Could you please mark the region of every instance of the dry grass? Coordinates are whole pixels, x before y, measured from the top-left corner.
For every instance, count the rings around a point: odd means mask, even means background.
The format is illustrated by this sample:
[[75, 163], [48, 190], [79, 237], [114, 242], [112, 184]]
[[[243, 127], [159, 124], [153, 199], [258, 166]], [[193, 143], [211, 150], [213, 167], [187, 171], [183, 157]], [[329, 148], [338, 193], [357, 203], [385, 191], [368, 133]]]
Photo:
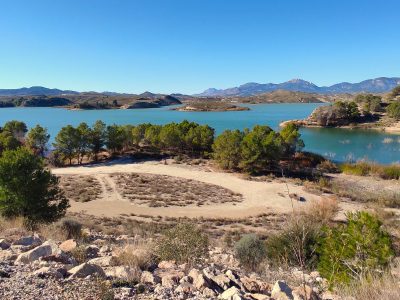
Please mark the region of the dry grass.
[[309, 203], [301, 210], [301, 214], [312, 217], [314, 221], [322, 224], [326, 224], [332, 221], [336, 215], [339, 210], [338, 201], [333, 197], [324, 197], [317, 201], [313, 201]]
[[380, 278], [370, 278], [359, 281], [353, 283], [347, 287], [340, 287], [335, 291], [345, 299], [363, 300], [370, 299], [389, 300], [400, 299], [400, 290], [399, 279], [394, 277], [389, 274], [385, 274]]
[[150, 267], [155, 263], [155, 257], [153, 251], [153, 245], [154, 244], [150, 243], [139, 242], [134, 244], [130, 243], [120, 247], [114, 250], [114, 253], [117, 258], [118, 265], [130, 266], [128, 267], [136, 268], [140, 270], [146, 270]]
[[136, 204], [154, 207], [181, 206], [186, 206], [195, 205], [199, 206], [220, 203], [237, 203], [243, 200], [242, 195], [233, 192], [229, 190], [216, 185], [208, 184], [192, 180], [162, 175], [140, 174], [112, 174], [111, 177], [116, 182], [117, 188], [124, 198], [128, 199]]
[[60, 186], [64, 192], [66, 197], [71, 201], [82, 202], [86, 202], [90, 201], [95, 200], [99, 197], [102, 192], [101, 186], [97, 179], [92, 176], [67, 175], [66, 175], [60, 176]]

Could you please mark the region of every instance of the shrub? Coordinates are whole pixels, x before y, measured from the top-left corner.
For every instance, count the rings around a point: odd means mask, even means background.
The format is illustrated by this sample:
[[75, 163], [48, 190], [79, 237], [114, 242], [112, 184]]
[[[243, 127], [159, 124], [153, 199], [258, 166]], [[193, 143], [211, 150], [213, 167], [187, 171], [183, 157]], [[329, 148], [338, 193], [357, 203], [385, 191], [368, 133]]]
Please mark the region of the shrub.
[[182, 223], [166, 231], [163, 236], [159, 241], [157, 247], [157, 254], [161, 260], [173, 260], [179, 263], [187, 263], [190, 265], [201, 262], [208, 254], [209, 242], [208, 237], [194, 225], [189, 223]]
[[330, 197], [324, 197], [317, 201], [317, 200], [311, 202], [305, 206], [303, 213], [306, 217], [312, 218], [314, 222], [321, 224], [327, 224], [334, 218], [337, 213], [339, 209], [337, 199]]
[[59, 182], [57, 177], [53, 175], [44, 166], [43, 160], [25, 148], [20, 148], [16, 150], [8, 150], [4, 152], [0, 159], [0, 213], [4, 216], [8, 218], [16, 217], [20, 216], [26, 219], [26, 225], [33, 226], [38, 223], [49, 223], [55, 221], [65, 215], [66, 210], [69, 206], [68, 202], [58, 185]]
[[347, 284], [354, 280], [360, 280], [370, 274], [375, 275], [382, 271], [389, 263], [393, 255], [391, 240], [389, 234], [381, 228], [381, 222], [375, 217], [365, 212], [358, 212], [347, 214], [347, 224], [339, 226], [335, 228], [324, 228], [324, 235], [320, 241], [320, 245], [318, 250], [320, 257], [318, 265], [318, 269], [323, 277], [327, 278], [332, 284], [343, 283]]
[[258, 236], [254, 234], [245, 234], [235, 245], [235, 254], [241, 265], [245, 268], [251, 270], [256, 270], [257, 266], [264, 260], [266, 256], [266, 252], [265, 243], [261, 240], [260, 240]]
[[61, 225], [60, 226], [63, 231], [65, 231], [67, 240], [68, 239], [79, 239], [82, 235], [82, 224], [75, 220], [71, 219], [65, 219], [61, 221]]
[[296, 217], [287, 224], [283, 231], [271, 236], [267, 241], [266, 245], [267, 253], [267, 257], [272, 265], [279, 266], [294, 266], [306, 269], [313, 269], [317, 263], [317, 254], [316, 252], [320, 235], [320, 224], [312, 219], [312, 218], [299, 216], [301, 217]]
[[387, 106], [387, 112], [389, 116], [396, 119], [400, 119], [400, 102], [393, 102]]
[[134, 245], [128, 244], [121, 248], [120, 248], [115, 251], [118, 263], [118, 264], [123, 265], [142, 270], [146, 270], [150, 268], [154, 264], [156, 263], [156, 258], [152, 250], [152, 245], [145, 245], [147, 246], [139, 245]]
[[325, 160], [321, 162], [321, 163], [317, 165], [317, 169], [322, 172], [333, 173], [337, 173], [339, 170], [336, 164], [329, 160]]
[[343, 173], [351, 175], [364, 176], [366, 176], [370, 174], [371, 168], [371, 164], [364, 162], [359, 162], [357, 163], [352, 164], [350, 163], [345, 163], [341, 165], [340, 164], [340, 169]]

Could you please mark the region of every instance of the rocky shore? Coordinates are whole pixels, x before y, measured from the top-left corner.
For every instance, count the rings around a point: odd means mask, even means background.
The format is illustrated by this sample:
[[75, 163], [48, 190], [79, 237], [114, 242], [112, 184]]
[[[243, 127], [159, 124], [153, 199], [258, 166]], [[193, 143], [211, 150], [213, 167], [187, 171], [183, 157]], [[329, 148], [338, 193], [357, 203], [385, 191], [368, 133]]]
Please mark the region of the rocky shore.
[[[203, 265], [190, 266], [186, 264], [179, 265], [172, 261], [163, 261], [139, 268], [137, 264], [122, 263], [117, 250], [128, 245], [139, 245], [139, 237], [105, 235], [94, 232], [85, 231], [85, 243], [71, 239], [60, 242], [45, 239], [38, 235], [31, 235], [14, 238], [0, 239], [0, 299], [146, 299], [224, 299], [228, 300], [253, 299], [259, 300], [264, 299], [286, 300], [299, 299], [341, 299], [327, 291], [327, 282], [316, 272], [305, 274], [295, 268], [288, 275], [297, 280], [298, 284], [290, 287], [283, 279], [268, 282], [253, 273], [248, 273], [240, 269], [233, 255], [220, 248], [211, 249], [207, 260]], [[131, 255], [139, 261], [144, 252], [138, 249]]]

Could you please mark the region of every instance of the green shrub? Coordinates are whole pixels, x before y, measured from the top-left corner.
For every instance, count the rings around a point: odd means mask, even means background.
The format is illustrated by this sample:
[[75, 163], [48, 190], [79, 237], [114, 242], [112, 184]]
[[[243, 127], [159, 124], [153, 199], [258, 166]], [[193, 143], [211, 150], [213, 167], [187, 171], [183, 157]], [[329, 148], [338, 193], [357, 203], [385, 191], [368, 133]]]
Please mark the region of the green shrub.
[[380, 175], [383, 179], [400, 179], [400, 165], [389, 165], [391, 166], [387, 166], [383, 167], [383, 168]]
[[26, 226], [34, 227], [39, 223], [49, 223], [55, 221], [64, 216], [69, 205], [68, 201], [59, 187], [58, 182], [58, 178], [45, 168], [43, 160], [25, 148], [19, 148], [16, 150], [5, 150], [0, 158], [0, 213], [7, 218], [22, 217], [26, 220]]
[[393, 102], [387, 106], [387, 112], [389, 116], [398, 120], [399, 118], [400, 120], [400, 102]]
[[65, 219], [61, 221], [61, 229], [66, 232], [67, 239], [79, 239], [82, 235], [82, 224], [75, 220], [71, 219]]
[[166, 231], [159, 241], [156, 249], [156, 253], [161, 260], [173, 260], [179, 263], [187, 263], [191, 265], [201, 262], [208, 254], [209, 243], [207, 235], [206, 235], [194, 225], [189, 223], [182, 223]]
[[315, 222], [308, 217], [297, 217], [288, 224], [286, 228], [282, 231], [269, 237], [266, 243], [267, 257], [271, 264], [278, 267], [282, 266], [294, 266], [308, 269], [312, 269], [317, 265], [318, 259], [316, 251], [318, 246], [318, 241], [320, 237], [320, 224]]
[[390, 237], [388, 233], [382, 229], [380, 220], [366, 212], [358, 212], [347, 214], [347, 224], [332, 228], [324, 228], [324, 235], [320, 241], [320, 245], [318, 250], [320, 257], [318, 265], [318, 269], [322, 276], [328, 279], [331, 284], [343, 283], [347, 284], [354, 280], [360, 280], [366, 276], [379, 274], [389, 263], [394, 254]]
[[254, 234], [245, 234], [235, 245], [235, 254], [241, 265], [245, 268], [251, 270], [256, 270], [257, 266], [259, 266], [260, 262], [264, 260], [266, 256], [266, 252], [265, 243], [261, 240], [260, 240], [258, 236]]
[[371, 170], [371, 164], [370, 164], [366, 162], [360, 162], [356, 163], [345, 163], [341, 165], [340, 164], [340, 169], [343, 173], [351, 175], [364, 176], [366, 176], [370, 174]]

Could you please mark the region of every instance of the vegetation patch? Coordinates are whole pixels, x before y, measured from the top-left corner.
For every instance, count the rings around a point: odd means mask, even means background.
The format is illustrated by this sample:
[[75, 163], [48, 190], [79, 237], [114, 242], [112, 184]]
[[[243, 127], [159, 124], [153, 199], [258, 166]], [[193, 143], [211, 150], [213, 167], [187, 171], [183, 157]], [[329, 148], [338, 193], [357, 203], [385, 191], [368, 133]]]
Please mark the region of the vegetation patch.
[[101, 186], [99, 182], [96, 178], [92, 176], [70, 175], [62, 175], [60, 178], [60, 188], [64, 191], [66, 198], [72, 201], [81, 202], [85, 202], [92, 201], [98, 199], [102, 192]]
[[224, 203], [238, 203], [243, 201], [242, 195], [216, 185], [204, 183], [198, 181], [162, 175], [142, 174], [125, 174], [120, 173], [111, 175], [112, 179], [116, 182], [117, 188], [124, 198], [126, 198], [136, 204], [154, 207], [181, 206], [195, 205], [199, 206], [206, 205]]

